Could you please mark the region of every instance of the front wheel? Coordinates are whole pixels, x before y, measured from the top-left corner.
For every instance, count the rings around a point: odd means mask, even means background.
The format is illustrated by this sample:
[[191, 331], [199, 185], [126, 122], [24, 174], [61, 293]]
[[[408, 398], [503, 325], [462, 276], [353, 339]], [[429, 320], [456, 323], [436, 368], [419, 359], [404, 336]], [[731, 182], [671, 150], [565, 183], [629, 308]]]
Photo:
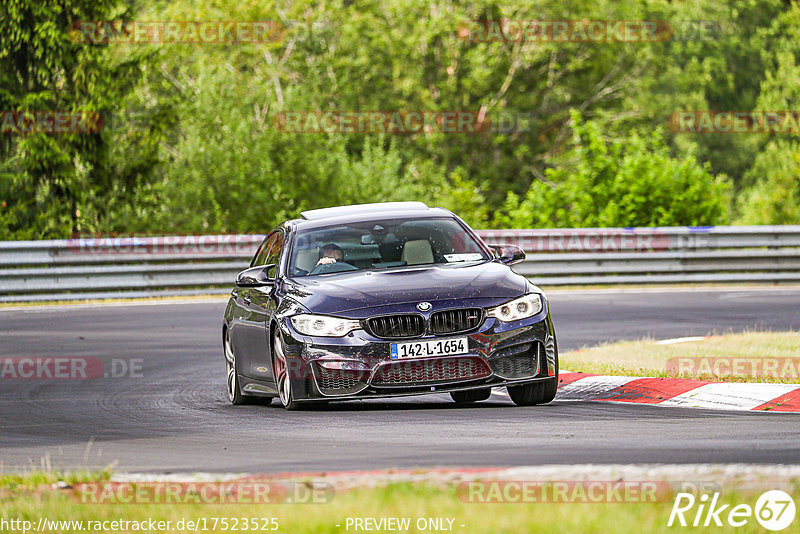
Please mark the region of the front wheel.
[[529, 406], [549, 403], [554, 399], [557, 391], [558, 381], [557, 376], [544, 381], [516, 386], [507, 386], [508, 393], [512, 401], [519, 406]]
[[556, 353], [555, 360], [555, 376], [551, 377], [546, 380], [518, 386], [507, 386], [508, 393], [512, 401], [519, 406], [527, 406], [545, 404], [550, 402], [555, 398], [558, 387], [558, 371], [559, 367], [557, 351]]
[[286, 357], [284, 345], [280, 335], [277, 330], [274, 335], [273, 352], [273, 368], [276, 385], [281, 403], [286, 410], [296, 410], [300, 408], [300, 404], [294, 398], [294, 394]]

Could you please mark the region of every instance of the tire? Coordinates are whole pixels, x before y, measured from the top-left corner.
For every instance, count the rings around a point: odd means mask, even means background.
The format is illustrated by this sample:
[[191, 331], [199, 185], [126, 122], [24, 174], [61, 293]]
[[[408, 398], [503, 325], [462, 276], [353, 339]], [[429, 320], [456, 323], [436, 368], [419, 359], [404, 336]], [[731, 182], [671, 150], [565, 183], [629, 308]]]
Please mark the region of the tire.
[[518, 406], [529, 406], [549, 403], [555, 397], [558, 383], [558, 379], [554, 378], [545, 381], [517, 386], [508, 386], [507, 390], [512, 401]]
[[288, 367], [283, 342], [277, 330], [274, 335], [273, 352], [273, 372], [281, 403], [285, 409], [291, 411], [301, 409], [301, 404], [294, 399], [294, 393], [292, 383], [288, 371]]
[[228, 329], [226, 328], [223, 335], [223, 350], [226, 366], [226, 377], [228, 400], [234, 405], [243, 405], [252, 403], [256, 398], [251, 396], [242, 394], [240, 386], [238, 374], [236, 366], [236, 358], [230, 342], [230, 334]]
[[472, 403], [489, 399], [491, 395], [491, 388], [486, 388], [477, 390], [459, 391], [451, 392], [450, 395], [457, 404], [463, 404]]
[[556, 351], [555, 362], [555, 376], [546, 380], [518, 386], [508, 386], [506, 388], [511, 399], [517, 406], [528, 406], [544, 404], [551, 402], [555, 398], [558, 387], [558, 355]]

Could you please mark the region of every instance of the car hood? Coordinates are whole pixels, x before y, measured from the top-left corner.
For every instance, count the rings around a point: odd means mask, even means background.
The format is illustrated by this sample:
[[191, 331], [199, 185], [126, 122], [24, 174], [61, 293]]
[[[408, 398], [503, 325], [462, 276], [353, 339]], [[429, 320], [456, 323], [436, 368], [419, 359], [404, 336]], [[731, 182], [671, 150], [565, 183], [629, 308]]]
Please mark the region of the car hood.
[[312, 312], [328, 314], [358, 309], [414, 302], [471, 299], [503, 301], [522, 295], [526, 290], [527, 281], [505, 265], [491, 262], [470, 266], [438, 266], [386, 271], [360, 271], [291, 279], [286, 282], [286, 296], [298, 302]]

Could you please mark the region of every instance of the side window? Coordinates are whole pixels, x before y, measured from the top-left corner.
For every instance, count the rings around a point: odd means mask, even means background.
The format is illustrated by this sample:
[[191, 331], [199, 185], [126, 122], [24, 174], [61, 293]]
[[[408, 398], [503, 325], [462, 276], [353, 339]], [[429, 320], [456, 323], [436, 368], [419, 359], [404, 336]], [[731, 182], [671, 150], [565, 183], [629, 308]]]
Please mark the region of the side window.
[[[272, 245], [264, 263], [265, 264], [275, 264], [277, 267], [279, 264], [284, 245], [284, 236], [282, 232], [276, 232], [272, 241]], [[269, 276], [274, 277], [277, 273], [277, 268], [270, 270]]]
[[263, 265], [267, 263], [267, 258], [278, 233], [274, 232], [266, 237], [260, 246], [250, 265], [251, 267]]

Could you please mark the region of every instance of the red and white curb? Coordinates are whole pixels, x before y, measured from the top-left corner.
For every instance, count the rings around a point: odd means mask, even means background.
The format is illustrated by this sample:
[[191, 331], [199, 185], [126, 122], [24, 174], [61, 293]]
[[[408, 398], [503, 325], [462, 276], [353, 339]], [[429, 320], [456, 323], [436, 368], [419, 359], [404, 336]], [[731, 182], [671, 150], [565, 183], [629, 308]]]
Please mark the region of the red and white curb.
[[800, 384], [748, 383], [730, 383], [668, 378], [645, 378], [614, 376], [607, 376], [561, 371], [559, 378], [559, 389], [555, 400], [584, 400], [644, 404], [673, 407], [687, 407], [711, 409], [782, 412], [800, 412]]

